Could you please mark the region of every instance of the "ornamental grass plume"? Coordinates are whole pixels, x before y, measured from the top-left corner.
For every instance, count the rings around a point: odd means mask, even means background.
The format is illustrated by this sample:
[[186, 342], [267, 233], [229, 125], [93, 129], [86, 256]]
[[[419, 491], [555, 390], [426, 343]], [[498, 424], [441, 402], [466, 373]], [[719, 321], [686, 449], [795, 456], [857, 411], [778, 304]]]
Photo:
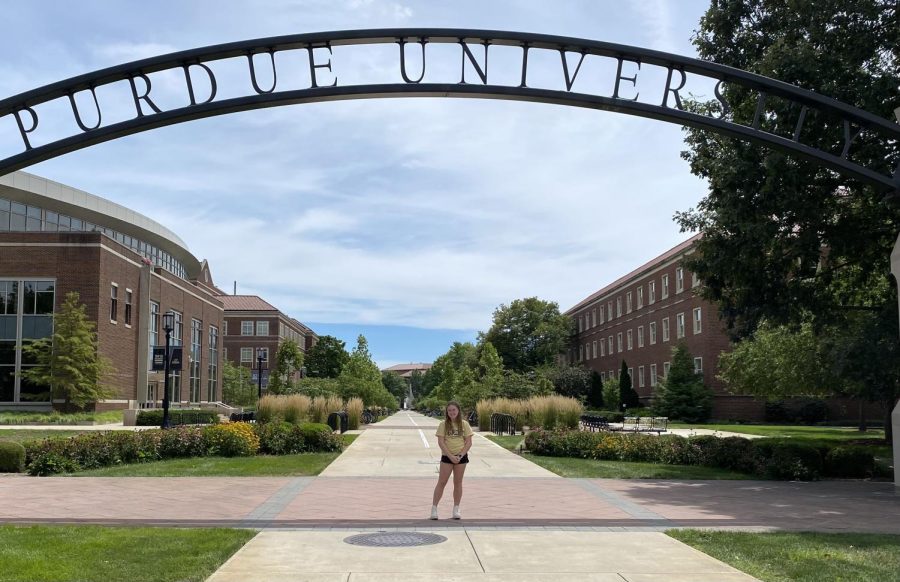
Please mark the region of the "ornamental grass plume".
[[355, 430], [359, 429], [361, 419], [364, 408], [364, 403], [359, 397], [353, 397], [348, 400], [346, 406], [346, 411], [348, 415], [348, 428], [351, 430]]
[[284, 418], [283, 405], [283, 400], [276, 396], [268, 395], [260, 399], [257, 405], [257, 411], [256, 416], [257, 422], [263, 423], [272, 422]]
[[301, 394], [292, 394], [292, 395], [276, 397], [283, 401], [283, 415], [285, 422], [293, 424], [298, 424], [305, 421], [309, 416], [311, 401], [308, 396]]

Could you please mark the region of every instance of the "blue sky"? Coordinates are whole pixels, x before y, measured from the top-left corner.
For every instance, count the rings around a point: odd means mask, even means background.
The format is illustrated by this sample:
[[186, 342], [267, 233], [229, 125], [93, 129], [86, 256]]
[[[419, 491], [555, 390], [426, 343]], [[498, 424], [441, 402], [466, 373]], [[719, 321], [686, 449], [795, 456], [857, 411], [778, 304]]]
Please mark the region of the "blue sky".
[[[118, 202], [163, 223], [183, 238], [196, 256], [209, 260], [216, 283], [229, 291], [236, 280], [239, 293], [257, 294], [320, 332], [335, 335], [354, 345], [357, 334], [365, 334], [379, 365], [432, 360], [456, 341], [470, 340], [490, 325], [492, 311], [500, 304], [531, 295], [558, 302], [562, 310], [688, 237], [671, 221], [674, 213], [695, 205], [707, 188], [678, 156], [684, 146], [680, 127], [618, 114], [547, 105], [484, 100], [392, 99], [324, 103], [246, 112], [173, 126], [109, 142], [27, 168], [31, 172]], [[472, 1], [284, 0], [247, 2], [211, 1], [145, 3], [91, 0], [78, 2], [27, 2], [6, 13], [0, 44], [0, 94], [4, 97], [79, 74], [149, 56], [230, 41], [314, 31], [409, 26], [479, 28], [555, 34], [621, 43], [694, 56], [690, 37], [708, 1]]]

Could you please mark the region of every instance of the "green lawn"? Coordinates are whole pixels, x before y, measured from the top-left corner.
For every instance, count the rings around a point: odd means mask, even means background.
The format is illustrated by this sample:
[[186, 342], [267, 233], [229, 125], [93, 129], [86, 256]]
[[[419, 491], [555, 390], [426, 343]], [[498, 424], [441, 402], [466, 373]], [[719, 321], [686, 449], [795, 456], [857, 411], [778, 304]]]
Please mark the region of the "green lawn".
[[[697, 479], [704, 480], [727, 479], [754, 479], [759, 478], [752, 475], [716, 468], [697, 466], [671, 465], [650, 463], [615, 461], [604, 461], [573, 458], [551, 457], [529, 454], [525, 454], [523, 457], [563, 477], [582, 478], [652, 479]], [[488, 436], [487, 438], [509, 450], [515, 451], [524, 440], [524, 436]]]
[[[338, 457], [340, 453], [304, 453], [302, 454], [273, 456], [263, 455], [252, 457], [201, 457], [169, 460], [123, 465], [68, 474], [74, 477], [189, 477], [214, 476], [316, 476]], [[346, 435], [342, 435], [346, 447], [359, 435]]]
[[229, 529], [124, 528], [92, 526], [0, 526], [0, 582], [107, 582], [113, 580], [125, 580], [135, 582], [204, 581], [227, 559], [255, 535], [254, 531]]
[[669, 427], [682, 429], [697, 428], [756, 435], [774, 438], [788, 438], [800, 440], [826, 441], [834, 441], [847, 440], [854, 441], [858, 440], [873, 441], [865, 444], [884, 445], [884, 429], [871, 429], [865, 432], [860, 432], [856, 428], [786, 425], [754, 425], [732, 424], [701, 424], [669, 423]]
[[0, 428], [0, 441], [7, 441], [22, 442], [47, 438], [61, 438], [68, 437], [95, 431], [76, 430], [42, 430], [38, 429], [34, 430], [26, 429], [10, 429]]
[[796, 533], [749, 533], [691, 530], [669, 530], [669, 535], [765, 582], [900, 582], [900, 535]]
[[121, 423], [123, 419], [123, 411], [119, 410], [114, 411], [69, 413], [49, 412], [0, 411], [0, 425], [7, 424], [74, 424], [84, 422], [94, 422], [100, 424]]
[[612, 461], [543, 456], [526, 453], [523, 457], [563, 477], [578, 478], [644, 479], [676, 479], [699, 480], [740, 479], [759, 479], [756, 476], [718, 468], [699, 466], [673, 465], [637, 462]]

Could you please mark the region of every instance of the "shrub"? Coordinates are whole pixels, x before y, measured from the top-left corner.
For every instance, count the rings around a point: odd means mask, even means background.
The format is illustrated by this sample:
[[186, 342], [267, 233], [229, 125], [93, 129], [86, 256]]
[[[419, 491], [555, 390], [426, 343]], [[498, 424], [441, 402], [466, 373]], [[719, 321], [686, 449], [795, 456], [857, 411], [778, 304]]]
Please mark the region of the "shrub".
[[602, 397], [604, 405], [607, 409], [619, 411], [621, 402], [621, 397], [619, 387], [619, 382], [615, 378], [611, 377], [603, 382], [602, 391]]
[[703, 422], [707, 420], [712, 412], [712, 391], [704, 385], [702, 374], [695, 373], [693, 359], [685, 344], [681, 342], [672, 349], [672, 364], [666, 377], [658, 387], [653, 406], [658, 415], [681, 420], [685, 422]]
[[303, 437], [306, 448], [309, 452], [328, 452], [341, 451], [343, 447], [343, 442], [340, 436], [335, 434], [327, 424], [315, 423], [306, 423], [300, 425], [300, 431]]
[[[214, 410], [182, 410], [170, 410], [170, 424], [174, 426], [188, 424], [216, 424], [218, 421], [218, 413]], [[137, 416], [136, 425], [141, 426], [161, 426], [163, 418], [163, 411], [155, 409], [140, 411]]]
[[364, 403], [360, 398], [354, 397], [349, 399], [346, 405], [346, 411], [348, 415], [348, 428], [351, 430], [355, 430], [359, 429], [361, 419], [364, 408]]
[[828, 406], [824, 400], [816, 398], [800, 398], [788, 400], [779, 400], [767, 402], [765, 406], [765, 418], [766, 422], [802, 423], [810, 425], [826, 421], [829, 413]]
[[158, 459], [184, 458], [204, 456], [208, 455], [208, 445], [204, 433], [204, 429], [199, 427], [178, 427], [167, 430], [147, 431], [136, 433], [147, 438], [155, 438], [158, 444], [157, 449], [157, 455]]
[[0, 473], [18, 473], [23, 471], [25, 467], [25, 449], [21, 444], [14, 442], [8, 442], [0, 441]]
[[826, 475], [833, 477], [856, 478], [866, 478], [875, 474], [875, 459], [871, 452], [863, 448], [857, 447], [839, 446], [829, 450], [824, 459], [824, 470]]
[[294, 425], [286, 422], [257, 424], [254, 428], [259, 440], [259, 453], [276, 455], [301, 453], [307, 450], [301, 425]]
[[249, 423], [237, 422], [208, 427], [204, 433], [207, 442], [208, 450], [211, 455], [217, 455], [227, 457], [256, 455], [260, 446], [260, 440]]
[[784, 442], [771, 439], [758, 439], [753, 443], [759, 459], [759, 465], [757, 472], [771, 479], [788, 480], [815, 480], [821, 476], [823, 466], [822, 455], [817, 448], [805, 444]]

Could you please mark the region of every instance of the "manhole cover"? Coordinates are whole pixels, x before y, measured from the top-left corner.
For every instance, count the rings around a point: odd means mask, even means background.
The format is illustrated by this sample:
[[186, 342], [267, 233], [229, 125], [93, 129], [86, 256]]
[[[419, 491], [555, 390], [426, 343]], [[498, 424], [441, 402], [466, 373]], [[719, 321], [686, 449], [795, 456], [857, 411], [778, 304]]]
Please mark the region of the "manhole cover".
[[362, 534], [346, 537], [343, 542], [354, 545], [374, 547], [410, 547], [437, 544], [446, 541], [446, 537], [437, 534], [413, 532], [377, 532], [379, 533]]

